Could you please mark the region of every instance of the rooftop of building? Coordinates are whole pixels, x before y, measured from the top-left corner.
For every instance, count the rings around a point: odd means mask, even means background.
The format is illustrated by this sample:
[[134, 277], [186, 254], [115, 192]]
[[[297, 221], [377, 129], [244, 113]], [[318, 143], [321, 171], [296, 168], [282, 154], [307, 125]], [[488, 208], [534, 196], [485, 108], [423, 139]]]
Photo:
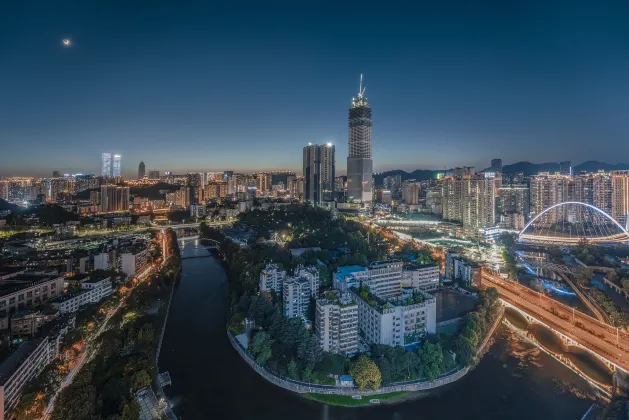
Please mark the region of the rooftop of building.
[[365, 271], [366, 269], [365, 267], [358, 265], [349, 265], [351, 266], [346, 266], [338, 267], [335, 274], [338, 280], [342, 282], [346, 276], [348, 276], [356, 272]]
[[41, 329], [38, 335], [42, 337], [53, 335], [57, 333], [64, 328], [69, 327], [74, 327], [76, 320], [76, 315], [72, 313], [67, 313], [65, 314], [61, 314], [50, 321], [42, 325]]
[[314, 274], [318, 273], [318, 270], [316, 266], [312, 265], [307, 266], [303, 266], [299, 265], [295, 270], [295, 275], [299, 275], [305, 272]]
[[374, 261], [369, 264], [368, 268], [371, 269], [375, 269], [387, 267], [393, 264], [402, 264], [401, 260], [396, 259], [392, 259], [390, 260], [386, 260]]
[[291, 277], [287, 277], [284, 281], [284, 284], [299, 283], [309, 284], [310, 280], [307, 278], [303, 276], [289, 276]]
[[395, 307], [415, 305], [431, 301], [436, 302], [435, 297], [431, 295], [418, 290], [410, 290], [410, 293], [405, 293], [388, 299], [384, 299], [373, 294], [368, 291], [368, 288], [360, 288], [352, 287], [351, 290], [357, 297], [381, 313], [385, 310], [394, 308]]
[[263, 271], [268, 270], [276, 270], [280, 269], [280, 264], [278, 263], [267, 263]]
[[73, 291], [69, 292], [57, 297], [49, 302], [50, 303], [62, 303], [68, 300], [76, 297], [82, 294], [91, 292], [89, 291], [91, 290], [83, 289]]
[[316, 301], [321, 305], [336, 304], [340, 306], [347, 306], [358, 305], [353, 295], [349, 293], [342, 293], [336, 290], [328, 290], [323, 293], [323, 297]]
[[23, 363], [37, 348], [44, 339], [32, 339], [24, 342], [4, 360], [0, 366], [0, 384], [4, 385], [7, 381]]
[[0, 272], [0, 277], [2, 277], [8, 275], [12, 275], [16, 273], [19, 273], [24, 271], [24, 268], [20, 267], [4, 267]]
[[25, 310], [16, 312], [12, 317], [12, 320], [14, 320], [25, 317], [34, 316], [46, 316], [58, 314], [58, 310], [48, 307], [43, 307], [42, 309], [36, 310]]
[[23, 289], [37, 285], [45, 282], [50, 281], [55, 279], [55, 277], [43, 276], [38, 276], [20, 275], [6, 280], [0, 281], [0, 298], [8, 295]]
[[86, 284], [92, 283], [96, 283], [107, 280], [111, 280], [112, 279], [108, 276], [104, 277], [95, 276], [91, 276], [93, 277], [89, 277], [82, 281], [80, 282], [83, 283], [88, 283]]
[[410, 271], [423, 269], [430, 268], [437, 268], [439, 267], [435, 264], [416, 264], [412, 263], [405, 266], [404, 269]]
[[89, 275], [87, 274], [73, 274], [75, 275], [67, 276], [63, 279], [69, 281], [75, 281], [80, 282], [84, 281], [89, 278]]

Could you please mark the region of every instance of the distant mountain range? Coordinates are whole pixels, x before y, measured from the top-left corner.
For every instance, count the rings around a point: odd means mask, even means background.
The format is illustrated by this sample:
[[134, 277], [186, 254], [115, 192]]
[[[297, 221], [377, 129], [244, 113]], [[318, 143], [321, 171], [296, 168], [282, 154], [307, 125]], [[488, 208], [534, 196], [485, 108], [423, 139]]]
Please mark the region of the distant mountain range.
[[[537, 174], [539, 172], [549, 172], [553, 173], [559, 171], [560, 165], [558, 162], [537, 163], [525, 162], [519, 162], [503, 166], [503, 174], [513, 174], [521, 172], [526, 176]], [[393, 170], [380, 173], [374, 175], [376, 183], [376, 185], [382, 185], [384, 177], [397, 175], [401, 175], [402, 180], [414, 179], [419, 180], [426, 180], [433, 179], [439, 173], [443, 173], [443, 170], [425, 170], [419, 169], [412, 172], [407, 172], [403, 170]], [[573, 173], [577, 174], [581, 172], [596, 172], [600, 170], [608, 171], [617, 170], [629, 170], [629, 164], [622, 163], [616, 164], [609, 164], [604, 162], [592, 161], [587, 161], [573, 167]]]

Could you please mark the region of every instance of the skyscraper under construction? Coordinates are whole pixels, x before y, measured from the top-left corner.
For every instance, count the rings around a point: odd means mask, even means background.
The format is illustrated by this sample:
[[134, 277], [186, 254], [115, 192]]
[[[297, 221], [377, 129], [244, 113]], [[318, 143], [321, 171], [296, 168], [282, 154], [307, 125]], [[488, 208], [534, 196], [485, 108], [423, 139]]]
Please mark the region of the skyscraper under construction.
[[349, 110], [349, 130], [347, 168], [347, 193], [348, 201], [358, 201], [370, 205], [372, 201], [372, 175], [373, 171], [372, 150], [372, 129], [371, 108], [364, 94], [365, 90], [362, 86], [362, 73], [361, 75], [360, 86], [358, 95], [352, 99], [352, 103]]

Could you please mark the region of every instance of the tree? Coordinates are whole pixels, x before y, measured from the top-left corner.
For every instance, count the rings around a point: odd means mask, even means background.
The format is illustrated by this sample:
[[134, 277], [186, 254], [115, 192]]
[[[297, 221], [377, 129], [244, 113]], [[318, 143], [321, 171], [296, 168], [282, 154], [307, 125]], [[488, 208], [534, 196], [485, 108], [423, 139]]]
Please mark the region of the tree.
[[616, 282], [619, 278], [619, 277], [615, 270], [607, 273], [606, 278], [611, 282]]
[[443, 366], [444, 358], [442, 349], [440, 344], [438, 343], [425, 342], [418, 351], [418, 353], [422, 368], [422, 376], [424, 377], [429, 381], [434, 381], [437, 377], [443, 373]]
[[316, 338], [313, 334], [309, 334], [304, 340], [299, 343], [298, 350], [298, 357], [300, 361], [311, 366], [313, 365], [321, 359], [321, 354], [319, 346], [317, 344]]
[[629, 279], [627, 278], [625, 278], [621, 280], [622, 288], [623, 286], [624, 291], [629, 293]]
[[139, 330], [138, 335], [138, 341], [143, 342], [149, 342], [153, 339], [154, 335], [154, 330], [153, 325], [149, 323], [145, 323], [143, 327]]
[[29, 420], [42, 418], [44, 412], [47, 407], [47, 403], [44, 394], [40, 392], [32, 392], [26, 394], [21, 397], [20, 401], [12, 413], [13, 418], [16, 420]]
[[391, 364], [387, 358], [381, 357], [378, 362], [378, 366], [381, 372], [381, 374], [382, 382], [386, 384], [387, 383], [392, 382], [392, 371]]
[[302, 370], [301, 379], [302, 381], [307, 382], [312, 382], [313, 377], [312, 373], [312, 369], [308, 366], [307, 366]]
[[74, 382], [72, 385], [64, 389], [60, 394], [53, 410], [51, 418], [54, 420], [64, 420], [68, 419], [81, 420], [92, 420], [94, 417], [94, 410], [96, 406], [97, 396], [97, 389], [92, 385], [77, 384], [75, 387]]
[[363, 391], [368, 386], [375, 391], [380, 387], [382, 379], [381, 373], [375, 362], [367, 356], [362, 355], [351, 365], [349, 373], [361, 391]]
[[497, 242], [501, 245], [508, 249], [510, 249], [514, 246], [517, 241], [516, 236], [518, 235], [506, 232], [504, 232], [497, 238]]
[[150, 387], [151, 383], [151, 376], [144, 370], [140, 370], [133, 375], [133, 381], [132, 379], [133, 386], [133, 390], [134, 392], [142, 388]]
[[256, 334], [253, 339], [251, 345], [251, 354], [255, 357], [257, 362], [261, 365], [265, 365], [272, 356], [272, 350], [271, 346], [273, 341], [268, 333], [261, 331]]
[[464, 365], [468, 364], [471, 360], [474, 354], [476, 348], [472, 340], [460, 333], [455, 340], [455, 345], [456, 351], [461, 360]]
[[140, 418], [140, 407], [136, 400], [132, 399], [127, 403], [124, 404], [122, 411], [122, 420], [136, 420]]
[[298, 380], [299, 380], [299, 371], [296, 363], [294, 360], [290, 360], [288, 364], [287, 365], [287, 371], [288, 375], [291, 379]]
[[590, 283], [592, 278], [592, 274], [591, 271], [585, 268], [582, 267], [577, 269], [575, 276], [578, 283], [582, 286], [586, 286]]

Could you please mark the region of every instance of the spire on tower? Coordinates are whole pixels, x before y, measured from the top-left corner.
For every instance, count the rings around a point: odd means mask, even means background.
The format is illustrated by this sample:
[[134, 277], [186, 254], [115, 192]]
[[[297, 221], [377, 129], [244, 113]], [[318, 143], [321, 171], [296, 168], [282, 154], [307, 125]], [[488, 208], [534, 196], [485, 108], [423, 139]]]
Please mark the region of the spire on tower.
[[364, 90], [362, 86], [363, 80], [363, 75], [361, 72], [360, 77], [359, 93], [358, 96], [360, 98], [362, 98], [366, 89], [365, 87]]

